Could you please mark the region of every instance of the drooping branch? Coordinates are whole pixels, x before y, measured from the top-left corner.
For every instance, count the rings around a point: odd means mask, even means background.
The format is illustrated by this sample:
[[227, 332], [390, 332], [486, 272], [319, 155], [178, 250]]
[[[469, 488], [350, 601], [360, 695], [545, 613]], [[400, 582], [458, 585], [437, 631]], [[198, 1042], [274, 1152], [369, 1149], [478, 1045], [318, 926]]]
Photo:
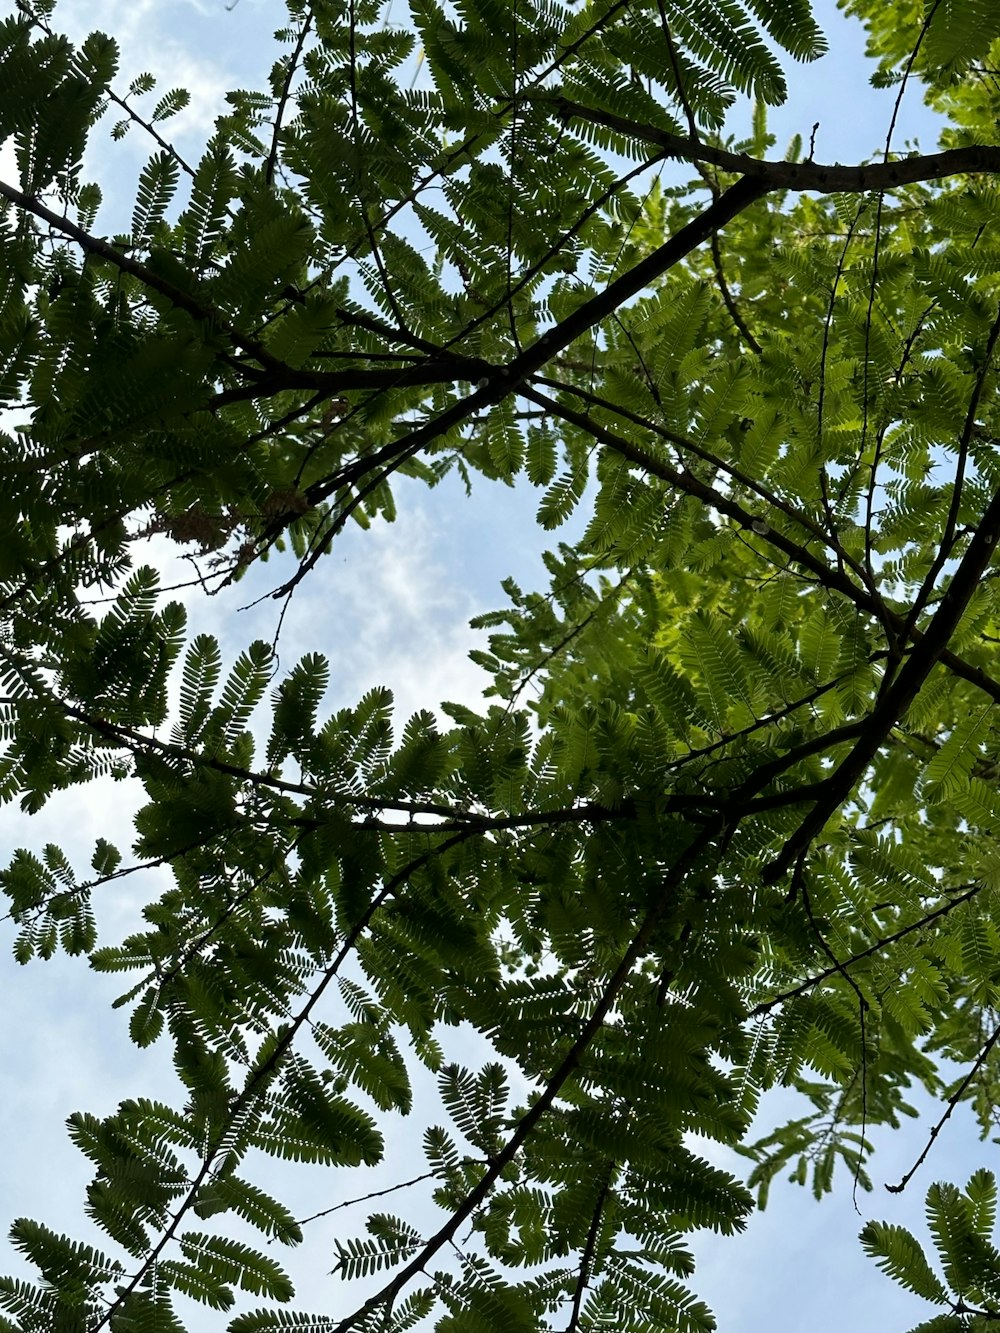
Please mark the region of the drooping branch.
[[709, 450], [689, 437], [645, 418], [627, 407], [585, 388], [539, 375], [535, 382], [572, 395], [593, 406], [613, 414], [647, 432], [651, 432], [683, 451], [688, 452], [717, 470], [726, 473], [734, 482], [757, 495], [770, 507], [784, 515], [831, 550], [838, 560], [838, 566], [848, 566], [866, 585], [873, 596], [877, 595], [875, 584], [862, 565], [844, 549], [833, 534], [816, 522], [807, 512], [793, 504], [738, 466]]
[[[656, 477], [682, 493], [698, 499], [709, 509], [727, 518], [743, 529], [753, 532], [757, 517], [737, 501], [717, 490], [686, 468], [675, 467], [626, 437], [599, 424], [588, 415], [525, 385], [520, 391], [522, 396], [589, 434], [598, 442], [632, 463], [647, 475]], [[831, 567], [801, 543], [789, 537], [774, 525], [767, 525], [767, 531], [759, 534], [764, 541], [820, 584], [840, 593], [860, 607], [877, 614], [876, 599], [843, 573]]]
[[[272, 772], [253, 770], [147, 734], [129, 725], [114, 723], [49, 695], [48, 701], [89, 730], [131, 753], [152, 753], [197, 767], [219, 772], [249, 786], [318, 801], [331, 811], [339, 809], [370, 812], [368, 817], [356, 822], [355, 826], [385, 833], [422, 831], [432, 833], [459, 831], [484, 833], [553, 824], [599, 822], [630, 817], [634, 812], [628, 801], [612, 809], [594, 801], [547, 811], [533, 810], [518, 814], [491, 816], [438, 802], [410, 800], [327, 790], [319, 784], [287, 780]], [[391, 811], [408, 816], [407, 822], [393, 825], [374, 816], [380, 811]], [[300, 826], [317, 827], [323, 822], [320, 814], [312, 814], [292, 821]], [[417, 815], [435, 819], [436, 823], [418, 824], [412, 822]]]

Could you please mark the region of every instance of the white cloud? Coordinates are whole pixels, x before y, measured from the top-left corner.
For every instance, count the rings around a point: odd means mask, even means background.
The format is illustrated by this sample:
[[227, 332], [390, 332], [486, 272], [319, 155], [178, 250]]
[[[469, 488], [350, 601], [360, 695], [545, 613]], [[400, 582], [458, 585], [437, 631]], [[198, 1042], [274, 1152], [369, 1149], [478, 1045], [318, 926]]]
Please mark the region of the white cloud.
[[306, 651], [321, 648], [329, 657], [337, 702], [352, 703], [373, 684], [387, 684], [394, 692], [398, 717], [401, 722], [419, 708], [434, 708], [445, 698], [475, 706], [489, 681], [484, 672], [469, 661], [468, 652], [480, 639], [467, 625], [477, 608], [460, 578], [443, 563], [429, 508], [417, 504], [406, 509], [393, 525], [380, 524], [345, 541], [340, 559], [336, 550], [294, 597], [281, 643], [282, 659], [290, 664]]

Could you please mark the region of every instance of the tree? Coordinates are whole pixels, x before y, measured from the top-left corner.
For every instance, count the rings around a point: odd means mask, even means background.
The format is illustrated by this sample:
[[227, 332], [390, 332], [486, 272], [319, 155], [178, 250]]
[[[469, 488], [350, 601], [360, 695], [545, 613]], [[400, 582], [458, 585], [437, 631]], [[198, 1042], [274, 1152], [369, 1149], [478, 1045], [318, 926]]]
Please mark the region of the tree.
[[[799, 142], [775, 159], [765, 111], [785, 96], [781, 59], [813, 60], [824, 42], [804, 0], [414, 1], [394, 26], [373, 0], [289, 2], [284, 53], [262, 89], [236, 91], [197, 163], [172, 148], [163, 125], [186, 101], [141, 73], [120, 91], [114, 40], [97, 32], [73, 48], [44, 0], [22, 0], [1, 28], [0, 142], [13, 138], [19, 181], [2, 184], [2, 399], [9, 409], [0, 497], [4, 754], [0, 789], [30, 815], [58, 791], [108, 777], [143, 785], [131, 860], [103, 838], [83, 871], [58, 846], [17, 850], [2, 874], [22, 963], [62, 949], [122, 978], [135, 1044], [170, 1043], [181, 1086], [175, 1102], [134, 1098], [106, 1118], [74, 1112], [69, 1133], [95, 1167], [85, 1206], [105, 1249], [21, 1218], [10, 1233], [40, 1282], [0, 1279], [0, 1329], [179, 1330], [178, 1296], [235, 1313], [233, 1333], [281, 1329], [711, 1329], [712, 1315], [689, 1288], [691, 1230], [735, 1231], [786, 1169], [821, 1195], [838, 1180], [867, 1187], [868, 1131], [899, 1124], [914, 1084], [941, 1098], [941, 1120], [969, 1100], [987, 1138], [1000, 1109], [1000, 740], [998, 404], [1000, 11], [990, 0], [850, 1], [868, 25], [877, 81], [921, 85], [947, 122], [939, 152], [896, 151], [858, 166], [821, 165]], [[477, 488], [529, 477], [546, 531], [586, 507], [586, 531], [549, 555], [550, 588], [528, 593], [509, 581], [480, 659], [494, 681], [480, 711], [432, 700], [395, 734], [387, 690], [325, 717], [326, 664], [316, 652], [279, 673], [273, 645], [255, 642], [228, 665], [211, 635], [186, 640], [184, 611], [141, 558], [151, 532], [192, 551], [207, 593], [282, 551], [296, 560], [276, 598], [315, 578], [346, 524], [391, 519], [400, 478], [434, 484], [453, 470]], [[242, 1224], [287, 1247], [308, 1239], [266, 1158], [360, 1169], [383, 1158], [385, 1123], [409, 1112], [418, 1070], [434, 1073], [448, 1124], [420, 1128], [437, 1221], [426, 1231], [372, 1199], [364, 1234], [340, 1243], [330, 1313], [301, 1314], [275, 1250], [245, 1242]], [[943, 1277], [905, 1229], [872, 1221], [861, 1241], [889, 1275], [928, 1301], [934, 1333], [980, 1328], [1000, 1316], [995, 1179], [983, 1169], [964, 1187], [933, 1185], [926, 1201]], [[152, 142], [126, 229], [108, 239], [96, 227], [102, 191], [83, 177], [83, 151], [104, 113]], [[94, 891], [128, 874], [148, 885], [144, 930], [100, 945]], [[746, 1140], [760, 1097], [778, 1086], [800, 1091], [806, 1112], [756, 1143]], [[745, 1180], [703, 1160], [696, 1135], [741, 1149]], [[455, 1058], [470, 1028], [492, 1049], [479, 1069]], [[735, 140], [724, 128], [730, 106], [753, 106], [751, 132]], [[688, 164], [688, 184], [661, 175], [665, 163]]]

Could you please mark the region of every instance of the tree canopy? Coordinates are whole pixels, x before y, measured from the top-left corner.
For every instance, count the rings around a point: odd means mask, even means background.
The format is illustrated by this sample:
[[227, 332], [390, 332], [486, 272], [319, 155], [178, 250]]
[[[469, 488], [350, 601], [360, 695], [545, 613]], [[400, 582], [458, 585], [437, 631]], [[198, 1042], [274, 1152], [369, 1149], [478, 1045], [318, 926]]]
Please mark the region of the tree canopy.
[[[16, 849], [0, 875], [23, 964], [64, 950], [119, 978], [136, 1046], [170, 1045], [178, 1096], [129, 1098], [109, 1117], [74, 1110], [68, 1132], [93, 1166], [77, 1237], [19, 1218], [10, 1235], [39, 1278], [0, 1278], [0, 1330], [23, 1333], [179, 1333], [200, 1301], [197, 1327], [342, 1333], [432, 1326], [446, 1333], [711, 1330], [687, 1242], [697, 1228], [733, 1234], [787, 1172], [816, 1191], [868, 1186], [869, 1133], [900, 1124], [917, 1089], [940, 1099], [940, 1122], [969, 1101], [987, 1139], [1000, 1117], [1000, 458], [1000, 9], [993, 0], [848, 0], [868, 26], [873, 81], [924, 94], [945, 125], [934, 153], [893, 141], [871, 163], [824, 164], [802, 140], [776, 149], [766, 112], [785, 98], [785, 68], [825, 50], [806, 0], [411, 0], [405, 14], [371, 0], [289, 0], [282, 56], [256, 87], [233, 91], [199, 157], [187, 161], [168, 136], [187, 95], [119, 65], [112, 35], [69, 42], [46, 0], [22, 0], [0, 27], [0, 143], [13, 143], [17, 177], [0, 183], [0, 532], [1, 795], [32, 815], [57, 792], [96, 781], [142, 784], [131, 849], [100, 839], [87, 866], [54, 844]], [[206, 595], [274, 559], [276, 606], [316, 579], [347, 525], [391, 521], [404, 477], [433, 486], [451, 472], [475, 489], [529, 479], [551, 546], [547, 588], [503, 584], [476, 657], [493, 681], [479, 709], [436, 699], [403, 720], [378, 682], [352, 707], [328, 712], [328, 663], [315, 651], [289, 666], [262, 640], [227, 662], [212, 635], [194, 634], [146, 554], [152, 534], [191, 553]], [[889, 1276], [927, 1301], [927, 1333], [982, 1329], [1000, 1317], [995, 1178], [986, 1169], [925, 1196], [936, 1256], [901, 1226], [869, 1221], [861, 1243]], [[395, 1184], [338, 1243], [327, 1309], [303, 1311], [282, 1265], [282, 1247], [309, 1245], [309, 1225], [282, 1200], [282, 1162], [335, 1167], [357, 1194], [424, 1076], [436, 1079], [441, 1120], [408, 1126], [424, 1157], [389, 1162]], [[101, 232], [102, 189], [86, 174], [86, 145], [106, 133], [149, 143], [120, 232]], [[145, 895], [144, 926], [123, 940], [101, 934], [102, 889], [128, 875]], [[802, 1114], [756, 1141], [750, 1131], [761, 1099], [783, 1087], [801, 1094]], [[705, 1140], [741, 1151], [743, 1175], [707, 1161]], [[488, 1059], [463, 1064], [472, 1031]]]

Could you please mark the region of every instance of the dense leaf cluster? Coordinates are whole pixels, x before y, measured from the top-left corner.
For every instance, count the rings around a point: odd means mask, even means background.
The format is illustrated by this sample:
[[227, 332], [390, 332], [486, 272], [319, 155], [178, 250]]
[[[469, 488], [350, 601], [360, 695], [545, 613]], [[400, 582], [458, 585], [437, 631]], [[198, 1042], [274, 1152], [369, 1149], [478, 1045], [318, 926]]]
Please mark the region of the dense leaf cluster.
[[[711, 1330], [712, 1315], [691, 1291], [690, 1231], [736, 1232], [782, 1172], [825, 1193], [837, 1172], [866, 1186], [867, 1131], [909, 1115], [912, 1086], [974, 1105], [985, 1137], [997, 1127], [1000, 1019], [1000, 608], [993, 560], [1000, 533], [1000, 200], [996, 191], [1000, 10], [984, 0], [851, 0], [868, 24], [881, 82], [919, 79], [948, 122], [940, 153], [826, 168], [796, 143], [775, 161], [764, 108], [785, 98], [783, 59], [814, 60], [825, 47], [805, 0], [411, 0], [405, 23], [372, 0], [290, 0], [282, 55], [261, 87], [233, 92], [199, 160], [188, 163], [161, 131], [187, 98], [141, 74], [123, 89], [111, 36], [66, 41], [48, 3], [26, 0], [0, 26], [0, 141], [13, 140], [18, 180], [0, 183], [0, 398], [7, 407], [0, 499], [0, 796], [33, 813], [56, 792], [103, 777], [142, 784], [131, 861], [103, 838], [83, 871], [58, 846], [16, 850], [1, 874], [22, 963], [63, 949], [121, 977], [135, 1044], [170, 1043], [181, 1088], [175, 1103], [133, 1098], [105, 1118], [73, 1113], [69, 1133], [95, 1169], [85, 1206], [109, 1253], [22, 1218], [10, 1234], [40, 1280], [0, 1279], [0, 1329], [18, 1333], [173, 1333], [179, 1295], [232, 1315], [232, 1332], [372, 1330]], [[328, 715], [328, 665], [317, 652], [279, 673], [273, 647], [257, 641], [229, 665], [212, 636], [193, 636], [136, 545], [155, 532], [192, 551], [211, 590], [282, 549], [298, 561], [281, 594], [314, 577], [345, 524], [391, 517], [398, 477], [435, 483], [452, 470], [476, 486], [528, 478], [546, 531], [587, 507], [584, 536], [548, 555], [549, 589], [505, 585], [506, 608], [481, 618], [492, 699], [395, 721], [385, 688]], [[436, 1079], [444, 1123], [410, 1127], [427, 1161], [396, 1180], [425, 1190], [422, 1210], [400, 1217], [373, 1197], [364, 1230], [337, 1241], [329, 1311], [301, 1313], [276, 1249], [308, 1240], [264, 1158], [351, 1170], [377, 1164], [426, 1071]], [[982, 1171], [966, 1187], [933, 1186], [927, 1202], [943, 1280], [904, 1229], [871, 1222], [862, 1240], [888, 1274], [944, 1311], [924, 1327], [958, 1333], [1000, 1317], [994, 1180]], [[151, 143], [127, 228], [109, 239], [97, 229], [102, 194], [80, 165], [100, 121]], [[143, 926], [121, 942], [100, 942], [94, 891], [123, 876], [167, 865], [170, 887], [151, 876]], [[762, 1093], [797, 1088], [805, 1113], [754, 1144], [745, 1142]], [[746, 1154], [746, 1180], [708, 1163], [702, 1138]], [[754, 107], [747, 138], [723, 137], [730, 107]], [[480, 1069], [462, 1065], [470, 1030], [490, 1052]]]

